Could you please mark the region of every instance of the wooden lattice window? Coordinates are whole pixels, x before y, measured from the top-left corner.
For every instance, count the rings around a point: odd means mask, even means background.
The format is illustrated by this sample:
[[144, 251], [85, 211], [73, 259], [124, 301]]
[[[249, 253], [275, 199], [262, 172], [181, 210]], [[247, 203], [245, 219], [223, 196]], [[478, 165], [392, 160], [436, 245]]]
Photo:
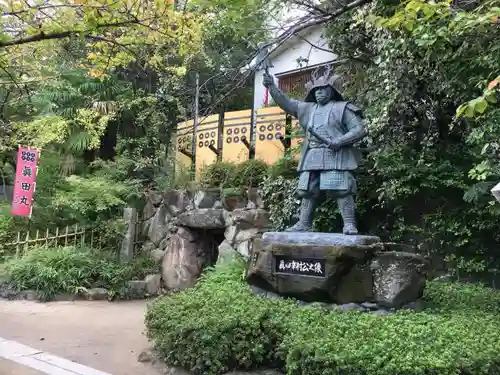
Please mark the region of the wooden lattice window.
[[305, 88], [305, 84], [311, 80], [313, 71], [318, 70], [318, 73], [322, 73], [326, 66], [322, 66], [313, 69], [303, 70], [299, 72], [296, 72], [279, 76], [279, 88], [284, 92], [297, 99], [303, 99], [307, 93]]
[[312, 70], [305, 70], [298, 72], [281, 76], [279, 78], [279, 88], [284, 92], [297, 99], [303, 99], [306, 93], [305, 85], [311, 78]]

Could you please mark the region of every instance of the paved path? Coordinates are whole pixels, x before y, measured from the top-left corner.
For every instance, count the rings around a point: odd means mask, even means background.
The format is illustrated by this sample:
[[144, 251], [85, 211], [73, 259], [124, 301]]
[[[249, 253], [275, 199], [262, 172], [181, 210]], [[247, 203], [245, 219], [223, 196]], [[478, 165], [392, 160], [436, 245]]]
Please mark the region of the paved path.
[[24, 366], [11, 361], [2, 359], [0, 357], [0, 368], [1, 374], [10, 375], [43, 375], [45, 374], [41, 372]]
[[10, 301], [0, 300], [0, 374], [19, 375], [40, 375], [45, 374], [58, 375], [159, 375], [159, 373], [147, 364], [137, 362], [137, 357], [148, 345], [147, 340], [143, 333], [146, 302], [142, 301], [109, 303], [104, 301], [86, 301], [41, 303], [26, 301]]

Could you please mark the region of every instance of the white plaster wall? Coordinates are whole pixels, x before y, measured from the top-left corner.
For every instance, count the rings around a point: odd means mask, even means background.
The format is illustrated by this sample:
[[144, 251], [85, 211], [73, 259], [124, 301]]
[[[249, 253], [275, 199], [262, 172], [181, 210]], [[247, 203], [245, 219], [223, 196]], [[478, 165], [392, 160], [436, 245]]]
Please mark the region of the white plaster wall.
[[263, 72], [264, 71], [260, 70], [255, 73], [254, 86], [254, 109], [256, 110], [263, 107], [264, 106], [265, 92], [265, 88], [262, 84], [263, 76]]
[[[323, 28], [314, 28], [307, 34], [302, 37], [295, 37], [293, 41], [279, 48], [275, 53], [270, 55], [274, 67], [269, 69], [270, 73], [275, 76], [284, 73], [300, 69], [308, 66], [312, 66], [328, 62], [334, 60], [338, 57], [336, 54], [313, 47], [316, 46], [322, 48], [329, 49], [327, 42], [322, 36]], [[254, 109], [263, 108], [265, 96], [265, 89], [262, 84], [263, 74], [263, 70], [258, 70], [255, 75], [254, 86]], [[296, 61], [299, 59], [307, 59], [307, 61]], [[278, 83], [278, 77], [275, 82]]]

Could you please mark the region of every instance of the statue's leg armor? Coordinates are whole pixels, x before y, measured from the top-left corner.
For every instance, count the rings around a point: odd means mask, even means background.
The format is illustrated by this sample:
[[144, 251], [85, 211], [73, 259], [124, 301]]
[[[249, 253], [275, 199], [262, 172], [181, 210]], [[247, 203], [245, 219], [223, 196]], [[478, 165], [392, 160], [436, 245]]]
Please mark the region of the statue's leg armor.
[[337, 199], [339, 210], [343, 219], [343, 233], [347, 235], [352, 234], [357, 234], [358, 232], [356, 227], [355, 210], [355, 206], [354, 199], [353, 195], [348, 195], [346, 196], [342, 196]]
[[319, 199], [319, 174], [311, 173], [308, 190], [300, 193], [302, 197], [299, 217], [299, 221], [294, 225], [290, 227], [285, 230], [287, 232], [312, 232], [312, 224], [314, 212], [316, 208], [318, 197]]
[[316, 206], [316, 199], [309, 197], [310, 198], [304, 197], [301, 201], [300, 213], [299, 220], [296, 224], [290, 227], [285, 230], [287, 232], [312, 232], [312, 221], [314, 213]]

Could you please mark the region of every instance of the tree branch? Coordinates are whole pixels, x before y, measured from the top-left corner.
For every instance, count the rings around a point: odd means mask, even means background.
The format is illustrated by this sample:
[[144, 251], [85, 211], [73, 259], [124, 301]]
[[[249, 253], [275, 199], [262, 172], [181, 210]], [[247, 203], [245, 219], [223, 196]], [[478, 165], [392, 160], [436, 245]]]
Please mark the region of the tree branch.
[[304, 8], [307, 8], [310, 13], [315, 14], [321, 14], [323, 15], [327, 13], [328, 12], [324, 9], [314, 4], [309, 4], [304, 0], [292, 0], [292, 3]]
[[[276, 47], [282, 45], [285, 41], [304, 30], [310, 27], [323, 24], [351, 10], [371, 2], [373, 0], [356, 0], [338, 9], [333, 12], [313, 19], [303, 23], [298, 22], [275, 39], [261, 46], [257, 52], [248, 58], [241, 64], [241, 68], [248, 65], [259, 53], [265, 47], [274, 46]], [[223, 101], [233, 92], [238, 88], [249, 78], [250, 78], [258, 67], [257, 64], [246, 71], [242, 78], [232, 84], [231, 89], [226, 92], [222, 97], [217, 100], [207, 109], [206, 113], [211, 113], [216, 106]], [[198, 124], [202, 124], [209, 116], [205, 116], [199, 120]], [[267, 58], [271, 53], [273, 49], [269, 49], [265, 58]]]
[[334, 51], [327, 48], [321, 47], [317, 45], [310, 41], [306, 38], [297, 34], [295, 35], [300, 38], [302, 40], [308, 44], [312, 47], [319, 50], [330, 53], [335, 54], [335, 52]]
[[[15, 11], [6, 11], [1, 14], [4, 16], [14, 16], [19, 15], [35, 10], [41, 11], [45, 10], [61, 8], [78, 8], [76, 9], [84, 8], [101, 9], [105, 10], [106, 6], [97, 5], [99, 6], [84, 4], [62, 4], [58, 5], [52, 5], [30, 6], [28, 4], [28, 8]], [[108, 5], [109, 6], [113, 5], [117, 3], [117, 1]]]
[[[67, 38], [73, 36], [85, 34], [89, 33], [95, 30], [85, 30], [81, 31], [75, 30], [68, 30], [68, 31], [49, 33], [41, 32], [37, 34], [30, 36], [13, 40], [0, 42], [0, 48], [4, 48], [6, 47], [27, 44], [47, 40], [62, 39]], [[139, 20], [135, 19], [125, 21], [99, 25], [94, 28], [97, 29], [117, 27], [130, 25], [135, 24], [139, 24]]]
[[300, 18], [297, 22], [282, 33], [276, 38], [258, 47], [260, 48], [246, 60], [249, 65], [259, 54], [263, 49], [267, 48], [268, 52], [265, 58], [269, 57], [272, 52], [294, 36], [298, 36], [300, 32], [314, 26], [317, 26], [328, 22], [351, 10], [369, 3], [373, 0], [356, 0], [341, 7], [332, 12], [323, 14], [324, 15], [319, 16], [311, 14], [305, 17]]
[[326, 23], [326, 22], [330, 21], [351, 10], [369, 3], [373, 0], [355, 0], [336, 10], [330, 13], [326, 13], [320, 16], [315, 17], [307, 22], [297, 24], [293, 26], [287, 31], [280, 35], [277, 39], [280, 44], [288, 39], [292, 36], [308, 28]]
[[137, 54], [136, 52], [132, 50], [129, 46], [133, 45], [131, 44], [126, 44], [120, 43], [115, 40], [99, 36], [89, 35], [85, 35], [85, 38], [92, 40], [100, 41], [111, 44], [113, 45], [124, 49], [135, 55]]

